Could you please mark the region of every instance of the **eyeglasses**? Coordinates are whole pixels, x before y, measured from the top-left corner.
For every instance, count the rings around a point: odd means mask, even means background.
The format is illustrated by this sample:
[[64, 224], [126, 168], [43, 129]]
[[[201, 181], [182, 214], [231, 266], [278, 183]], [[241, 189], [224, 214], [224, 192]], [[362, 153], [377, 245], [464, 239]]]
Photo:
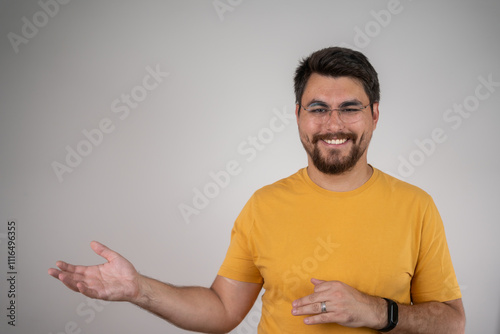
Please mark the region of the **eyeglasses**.
[[332, 109], [328, 109], [324, 104], [318, 104], [314, 103], [307, 108], [301, 105], [300, 106], [308, 112], [308, 116], [317, 124], [322, 124], [326, 122], [330, 118], [332, 111], [337, 111], [339, 118], [342, 122], [346, 124], [350, 123], [354, 123], [358, 121], [362, 118], [362, 113], [370, 104], [361, 107], [353, 106]]

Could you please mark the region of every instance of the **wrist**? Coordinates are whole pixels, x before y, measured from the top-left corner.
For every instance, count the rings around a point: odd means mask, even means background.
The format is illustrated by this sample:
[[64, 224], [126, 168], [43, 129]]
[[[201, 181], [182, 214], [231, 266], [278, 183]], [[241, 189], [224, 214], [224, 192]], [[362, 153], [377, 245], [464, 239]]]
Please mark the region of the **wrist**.
[[151, 298], [152, 294], [152, 288], [148, 277], [138, 274], [136, 280], [136, 287], [135, 291], [132, 291], [129, 302], [130, 302], [141, 307], [150, 303]]
[[383, 328], [385, 328], [388, 324], [388, 310], [387, 303], [385, 299], [380, 297], [376, 297], [375, 296], [376, 300], [374, 311], [374, 316], [373, 325], [368, 327], [377, 330]]

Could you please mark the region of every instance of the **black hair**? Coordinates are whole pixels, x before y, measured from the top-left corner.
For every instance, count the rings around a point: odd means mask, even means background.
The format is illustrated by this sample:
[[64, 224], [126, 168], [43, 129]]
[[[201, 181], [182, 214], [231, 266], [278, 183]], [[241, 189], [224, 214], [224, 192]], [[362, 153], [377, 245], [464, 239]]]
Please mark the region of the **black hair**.
[[316, 73], [327, 76], [336, 77], [350, 77], [359, 81], [362, 85], [370, 101], [370, 105], [380, 100], [380, 88], [377, 73], [365, 55], [360, 52], [346, 48], [338, 47], [330, 47], [314, 52], [308, 57], [301, 60], [296, 70], [294, 80], [294, 88], [296, 99], [296, 103], [301, 104], [301, 100], [307, 83], [312, 73]]

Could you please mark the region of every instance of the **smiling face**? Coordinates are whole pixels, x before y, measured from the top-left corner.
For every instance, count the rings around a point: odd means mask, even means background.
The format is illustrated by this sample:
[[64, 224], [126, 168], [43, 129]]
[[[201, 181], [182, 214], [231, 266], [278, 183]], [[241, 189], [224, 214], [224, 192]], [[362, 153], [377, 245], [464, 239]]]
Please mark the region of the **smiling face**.
[[[325, 117], [321, 123], [316, 116], [297, 105], [296, 110], [300, 139], [308, 155], [309, 166], [315, 168], [324, 174], [337, 175], [350, 171], [357, 166], [367, 166], [367, 149], [378, 120], [378, 103], [373, 103], [373, 108], [367, 107], [362, 112], [361, 118], [355, 122], [346, 124], [340, 120], [338, 112], [333, 111], [329, 117]], [[311, 105], [323, 105], [330, 109], [343, 107], [347, 105], [351, 108], [360, 108], [369, 104], [369, 99], [363, 88], [362, 84], [356, 80], [349, 77], [331, 77], [313, 73], [308, 80], [302, 99], [301, 104], [306, 108]]]

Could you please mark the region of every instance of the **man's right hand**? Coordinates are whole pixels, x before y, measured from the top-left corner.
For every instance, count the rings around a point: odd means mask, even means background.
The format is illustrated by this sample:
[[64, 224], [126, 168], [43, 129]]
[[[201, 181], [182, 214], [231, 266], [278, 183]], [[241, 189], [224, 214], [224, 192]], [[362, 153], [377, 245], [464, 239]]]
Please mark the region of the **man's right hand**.
[[59, 260], [56, 264], [59, 269], [51, 268], [47, 271], [50, 275], [58, 279], [69, 288], [77, 292], [79, 292], [89, 297], [94, 298], [112, 301], [133, 301], [137, 296], [139, 292], [139, 284], [140, 276], [132, 264], [119, 254], [113, 251], [99, 242], [93, 241], [91, 247], [95, 253], [105, 258], [107, 262], [99, 265], [87, 266], [73, 265]]
[[216, 333], [227, 333], [236, 327], [250, 310], [261, 289], [262, 284], [236, 281], [222, 276], [217, 276], [210, 288], [196, 287], [178, 287], [149, 278], [139, 274], [131, 263], [119, 254], [97, 242], [93, 241], [90, 246], [97, 254], [105, 258], [107, 262], [99, 265], [89, 266], [72, 265], [61, 261], [56, 262], [58, 269], [52, 268], [48, 270], [49, 274], [58, 279], [69, 288], [92, 298], [114, 301], [128, 301], [161, 317], [179, 327], [193, 331]]

